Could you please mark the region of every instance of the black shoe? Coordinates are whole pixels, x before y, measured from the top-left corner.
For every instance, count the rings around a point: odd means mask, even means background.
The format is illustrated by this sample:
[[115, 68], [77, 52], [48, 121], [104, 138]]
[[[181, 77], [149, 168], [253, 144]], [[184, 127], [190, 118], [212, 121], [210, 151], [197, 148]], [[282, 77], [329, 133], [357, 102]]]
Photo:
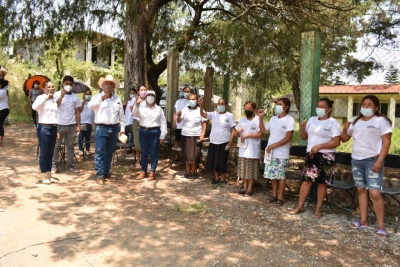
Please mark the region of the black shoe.
[[227, 183], [227, 181], [226, 180], [218, 182], [222, 185], [226, 185]]
[[111, 177], [111, 173], [107, 173], [109, 174], [105, 174], [104, 177], [106, 179], [112, 178]]
[[190, 175], [187, 173], [185, 173], [184, 176], [184, 178], [190, 178]]
[[218, 180], [212, 179], [210, 183], [213, 184], [217, 184], [220, 182]]

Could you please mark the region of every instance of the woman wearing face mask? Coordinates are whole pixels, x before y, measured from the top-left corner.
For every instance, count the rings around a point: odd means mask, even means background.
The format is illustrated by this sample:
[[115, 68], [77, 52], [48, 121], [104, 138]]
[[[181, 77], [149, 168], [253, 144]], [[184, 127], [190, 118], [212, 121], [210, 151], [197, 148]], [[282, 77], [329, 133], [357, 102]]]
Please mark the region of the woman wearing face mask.
[[[148, 180], [156, 180], [156, 170], [158, 162], [158, 157], [159, 145], [162, 144], [167, 132], [167, 125], [164, 113], [161, 107], [155, 104], [155, 92], [150, 90], [146, 92], [146, 100], [144, 105], [141, 104], [142, 100], [139, 96], [133, 108], [133, 115], [139, 118], [140, 120], [139, 139], [141, 147], [141, 171], [136, 180], [141, 180], [148, 177]], [[149, 154], [151, 162], [150, 173], [147, 172], [148, 160]]]
[[[43, 94], [43, 92], [41, 88], [39, 88], [39, 81], [35, 81], [33, 84], [33, 88], [30, 90], [29, 91], [29, 100], [31, 107], [33, 103], [39, 95]], [[34, 127], [38, 127], [37, 122], [36, 116], [37, 118], [37, 112], [31, 108], [32, 111], [32, 118], [34, 123]]]
[[177, 100], [174, 107], [173, 122], [173, 126], [175, 129], [175, 143], [173, 148], [172, 149], [176, 151], [176, 153], [174, 161], [179, 161], [180, 156], [179, 152], [183, 150], [179, 147], [181, 139], [182, 131], [182, 122], [180, 123], [177, 122], [177, 113], [183, 109], [184, 108], [188, 106], [188, 98], [190, 94], [190, 87], [186, 87], [182, 89], [183, 94], [183, 98]]
[[39, 135], [40, 141], [40, 155], [39, 164], [42, 175], [42, 181], [44, 184], [57, 183], [58, 179], [51, 177], [52, 160], [57, 137], [57, 120], [58, 106], [56, 102], [53, 97], [54, 91], [54, 84], [50, 81], [46, 81], [43, 85], [43, 89], [44, 93], [36, 98], [35, 102], [32, 104], [32, 108], [38, 112], [39, 117], [40, 131]]
[[94, 121], [94, 111], [90, 109], [89, 110], [88, 104], [91, 99], [92, 95], [92, 93], [90, 89], [86, 89], [84, 92], [84, 97], [81, 103], [81, 107], [79, 107], [81, 119], [81, 126], [84, 125], [86, 130], [81, 130], [78, 137], [79, 155], [83, 155], [83, 142], [85, 142], [86, 149], [85, 153], [87, 154], [85, 155], [90, 155], [90, 142], [92, 130], [92, 126]]
[[[133, 135], [135, 148], [136, 154], [136, 161], [134, 166], [135, 168], [139, 166], [140, 168], [141, 156], [141, 147], [139, 139], [140, 139], [139, 134], [140, 122], [140, 118], [132, 113], [133, 117], [133, 124], [132, 122], [133, 128]], [[135, 102], [135, 104], [139, 98], [141, 102], [139, 102], [141, 106], [146, 106], [146, 94], [147, 90], [145, 86], [140, 86], [139, 89], [138, 95]], [[132, 106], [132, 112], [133, 110], [133, 106]]]
[[186, 172], [184, 175], [185, 178], [190, 178], [194, 179], [197, 178], [196, 170], [196, 166], [200, 163], [201, 157], [201, 153], [202, 143], [204, 139], [206, 128], [206, 119], [202, 117], [200, 109], [197, 105], [197, 95], [193, 94], [188, 95], [188, 106], [184, 108], [177, 113], [177, 123], [182, 123], [182, 135], [181, 139], [182, 151], [182, 160], [186, 165]]
[[[133, 105], [135, 104], [137, 95], [137, 90], [133, 88], [131, 88], [129, 92], [129, 100], [126, 104], [125, 115], [126, 125], [128, 126], [133, 124], [133, 120], [132, 113]], [[128, 143], [132, 143], [133, 141], [133, 135], [132, 133], [128, 133]], [[132, 152], [132, 148], [130, 148], [127, 150], [127, 154], [131, 154]]]
[[[285, 202], [283, 197], [286, 184], [286, 176], [285, 172], [288, 166], [290, 151], [290, 143], [295, 127], [295, 121], [288, 113], [291, 105], [290, 100], [285, 98], [278, 99], [274, 110], [275, 114], [265, 126], [263, 120], [264, 114], [264, 110], [260, 109], [258, 112], [259, 118], [259, 126], [262, 133], [269, 132], [270, 134], [266, 150], [267, 153], [272, 153], [270, 162], [265, 164], [264, 178], [271, 179], [272, 185], [272, 196], [267, 201], [267, 203], [274, 203], [278, 205], [283, 205]], [[279, 195], [278, 192], [278, 184], [279, 186]]]
[[378, 227], [377, 236], [384, 239], [387, 235], [384, 224], [384, 203], [380, 191], [382, 188], [382, 183], [384, 167], [384, 160], [389, 150], [391, 144], [392, 128], [392, 124], [390, 120], [383, 115], [379, 113], [379, 99], [373, 95], [368, 95], [362, 98], [360, 115], [356, 118], [350, 121], [345, 123], [341, 136], [342, 141], [347, 143], [353, 136], [352, 157], [352, 170], [354, 179], [357, 189], [358, 200], [360, 211], [360, 217], [359, 221], [352, 223], [350, 227], [356, 229], [368, 228], [367, 214], [368, 210], [368, 198], [372, 200], [374, 210], [378, 223]]
[[252, 195], [252, 189], [255, 179], [257, 179], [259, 170], [260, 146], [261, 138], [262, 134], [259, 127], [259, 119], [256, 115], [256, 104], [252, 101], [247, 101], [244, 106], [246, 117], [241, 119], [235, 129], [233, 136], [240, 138], [240, 143], [245, 145], [239, 145], [239, 155], [237, 169], [237, 176], [243, 180], [243, 188], [237, 193], [248, 197]]
[[228, 104], [226, 100], [222, 98], [219, 99], [216, 107], [218, 111], [210, 112], [205, 112], [203, 109], [203, 99], [199, 97], [200, 111], [202, 117], [212, 121], [212, 127], [210, 135], [210, 142], [208, 150], [207, 161], [206, 166], [208, 171], [214, 171], [215, 177], [212, 179], [211, 184], [215, 184], [220, 183], [225, 184], [227, 183], [226, 178], [227, 166], [229, 155], [229, 151], [232, 144], [232, 134], [236, 124], [232, 113], [226, 111]]
[[0, 69], [0, 145], [1, 147], [3, 143], [4, 133], [4, 122], [8, 115], [9, 115], [8, 94], [8, 81], [4, 79], [7, 73], [1, 66]]
[[317, 196], [317, 203], [314, 215], [315, 218], [322, 218], [322, 207], [325, 197], [327, 189], [327, 184], [332, 184], [333, 182], [335, 170], [335, 157], [336, 147], [340, 145], [340, 134], [341, 130], [338, 121], [330, 116], [332, 109], [333, 101], [327, 98], [321, 98], [317, 105], [316, 112], [317, 116], [311, 117], [308, 121], [304, 120], [302, 121], [300, 126], [301, 130], [300, 135], [303, 140], [308, 139], [307, 152], [303, 174], [303, 182], [300, 191], [299, 201], [297, 207], [292, 210], [290, 214], [294, 215], [305, 211], [304, 204], [311, 187], [312, 183], [318, 183]]

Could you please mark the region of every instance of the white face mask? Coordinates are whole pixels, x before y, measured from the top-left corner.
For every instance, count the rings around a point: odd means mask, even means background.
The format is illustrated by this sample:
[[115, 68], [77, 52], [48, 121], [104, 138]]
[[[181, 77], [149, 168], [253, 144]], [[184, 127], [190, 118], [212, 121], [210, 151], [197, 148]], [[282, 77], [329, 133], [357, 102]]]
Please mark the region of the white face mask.
[[85, 99], [88, 100], [92, 99], [91, 98], [91, 95], [85, 95]]
[[217, 106], [217, 111], [223, 113], [221, 112], [225, 112], [225, 106]]
[[196, 100], [189, 100], [188, 102], [188, 106], [191, 107], [195, 107], [197, 102]]
[[191, 93], [183, 93], [184, 98], [187, 99], [190, 94]]
[[374, 114], [373, 109], [369, 108], [361, 108], [360, 113], [364, 116], [369, 117], [373, 115]]
[[38, 88], [38, 84], [34, 84], [34, 88]]
[[70, 92], [72, 90], [72, 86], [70, 85], [66, 85], [63, 87], [66, 92]]
[[136, 94], [130, 94], [130, 98], [132, 99], [136, 97]]
[[274, 109], [275, 115], [279, 116], [283, 111], [283, 106], [277, 105], [276, 105]]
[[155, 96], [152, 96], [150, 95], [146, 97], [146, 99], [147, 103], [152, 104], [155, 102]]
[[325, 109], [317, 108], [316, 108], [316, 113], [319, 118], [320, 116], [320, 118], [325, 116], [326, 112], [326, 110]]

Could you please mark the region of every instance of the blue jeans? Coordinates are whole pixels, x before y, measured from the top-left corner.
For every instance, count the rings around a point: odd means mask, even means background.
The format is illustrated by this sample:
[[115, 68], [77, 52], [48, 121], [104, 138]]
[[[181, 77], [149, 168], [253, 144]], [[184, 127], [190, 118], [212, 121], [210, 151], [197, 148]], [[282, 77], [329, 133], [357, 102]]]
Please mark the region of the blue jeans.
[[382, 190], [382, 186], [384, 167], [384, 163], [383, 161], [382, 166], [379, 172], [375, 174], [372, 170], [372, 167], [376, 161], [377, 161], [378, 157], [367, 158], [362, 160], [358, 160], [352, 159], [352, 171], [354, 180], [357, 187], [369, 189]]
[[51, 171], [52, 164], [52, 160], [55, 146], [57, 137], [57, 126], [53, 126], [41, 125], [40, 130], [39, 136], [40, 141], [39, 146], [40, 144], [40, 154], [39, 163], [41, 172], [43, 173]]
[[150, 170], [151, 172], [155, 172], [158, 162], [159, 140], [161, 132], [160, 128], [155, 129], [151, 130], [148, 130], [141, 128], [139, 130], [139, 138], [141, 149], [141, 167], [142, 171], [147, 172], [148, 157], [150, 153], [151, 166]]
[[89, 151], [90, 146], [90, 142], [92, 130], [92, 124], [86, 124], [87, 126], [87, 131], [83, 131], [81, 130], [79, 135], [78, 138], [78, 142], [79, 150], [82, 151], [83, 151], [83, 142], [85, 142], [86, 151]]
[[97, 177], [103, 178], [105, 174], [109, 174], [111, 166], [112, 156], [115, 150], [118, 139], [119, 129], [119, 125], [113, 126], [107, 126], [97, 125], [95, 132], [95, 140], [96, 144], [95, 155], [94, 160], [96, 173]]

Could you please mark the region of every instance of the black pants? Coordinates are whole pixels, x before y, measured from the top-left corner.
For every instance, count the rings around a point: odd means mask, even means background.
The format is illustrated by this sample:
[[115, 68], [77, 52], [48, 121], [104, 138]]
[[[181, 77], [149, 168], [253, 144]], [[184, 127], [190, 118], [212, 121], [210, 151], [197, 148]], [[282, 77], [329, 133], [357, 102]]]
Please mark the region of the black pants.
[[4, 136], [4, 122], [6, 118], [9, 114], [9, 109], [8, 108], [0, 110], [0, 136]]
[[34, 124], [37, 124], [37, 118], [36, 120], [37, 116], [37, 111], [36, 111], [32, 109], [31, 108], [32, 112], [32, 117]]

